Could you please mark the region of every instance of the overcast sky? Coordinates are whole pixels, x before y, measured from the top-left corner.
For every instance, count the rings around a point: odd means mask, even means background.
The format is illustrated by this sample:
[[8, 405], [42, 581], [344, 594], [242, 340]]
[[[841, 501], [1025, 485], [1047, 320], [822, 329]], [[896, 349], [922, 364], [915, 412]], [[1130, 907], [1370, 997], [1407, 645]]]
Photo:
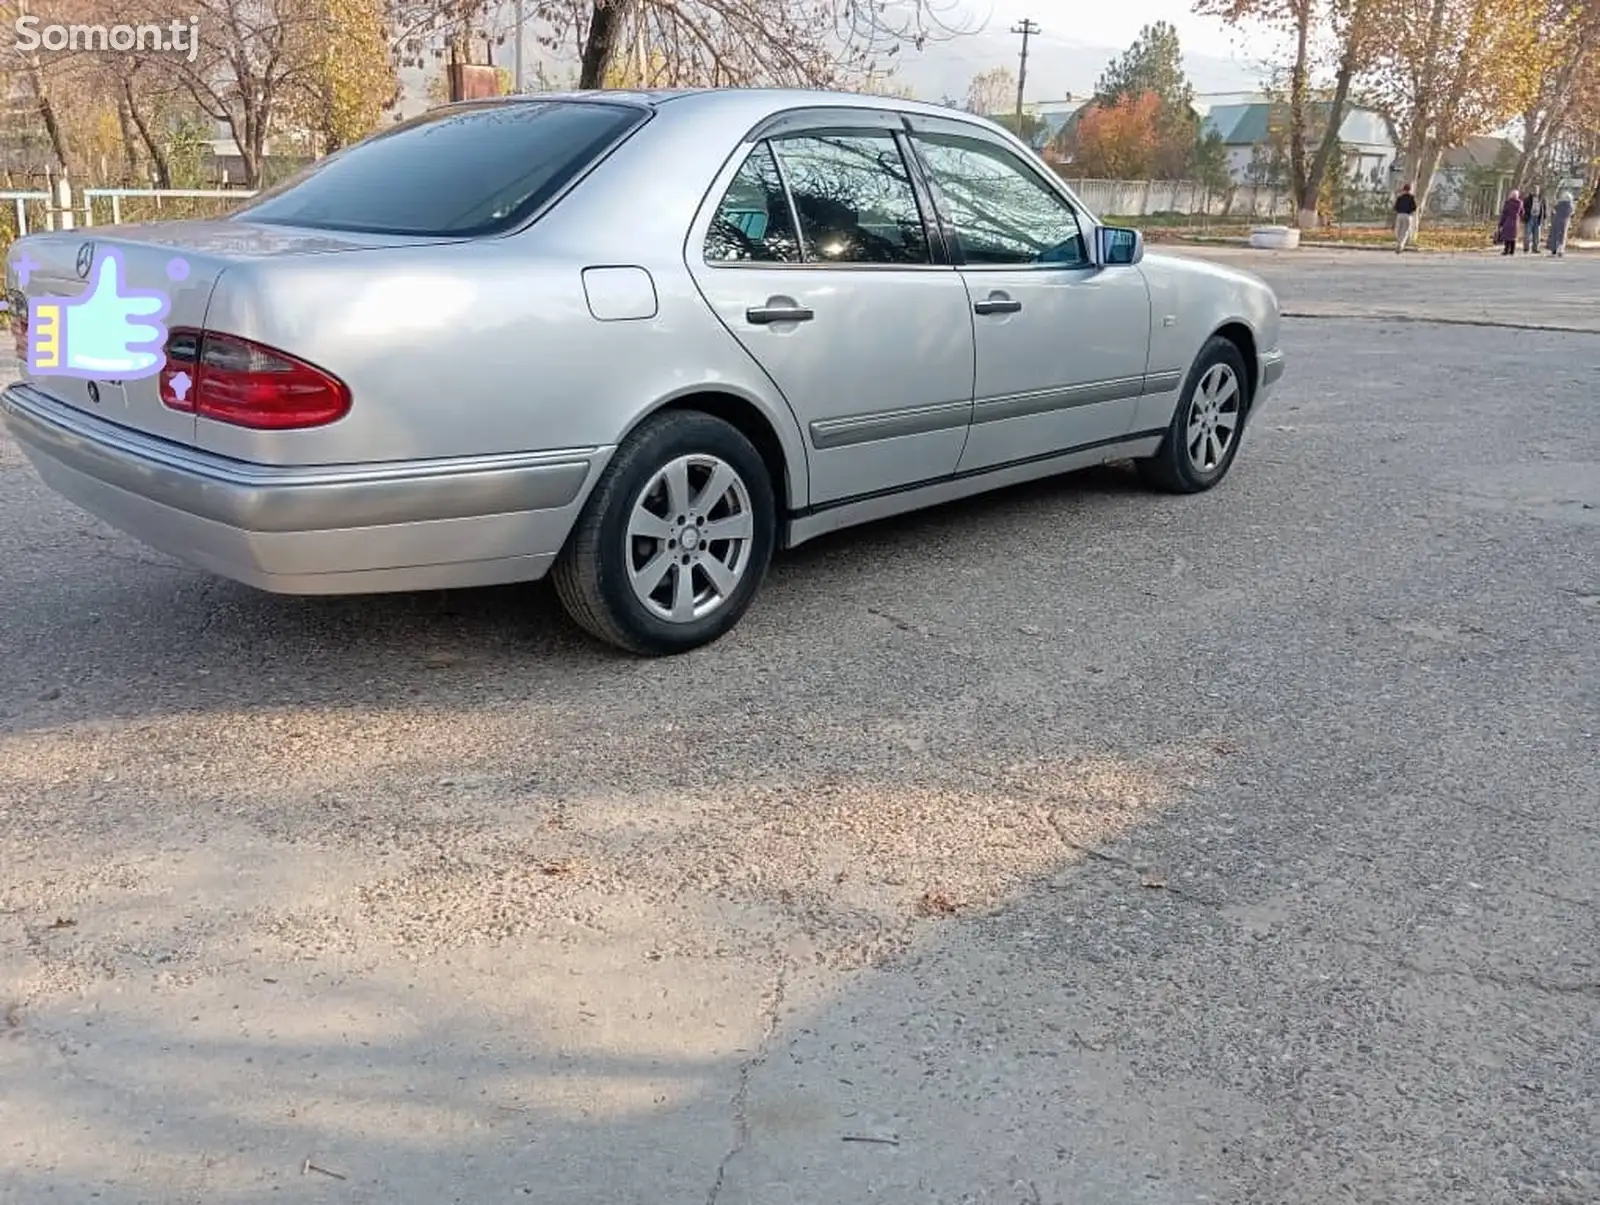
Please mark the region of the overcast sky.
[[[1024, 17], [1031, 17], [1042, 31], [1030, 41], [1027, 100], [1046, 101], [1090, 93], [1104, 67], [1136, 38], [1143, 26], [1163, 19], [1178, 27], [1189, 77], [1198, 92], [1247, 91], [1259, 86], [1263, 72], [1256, 55], [1240, 49], [1241, 38], [1215, 19], [1194, 17], [1188, 3], [1174, 0], [1090, 0], [1086, 3], [1063, 0], [931, 0], [942, 14], [950, 11], [947, 5], [958, 5], [964, 17], [952, 13], [948, 19], [976, 32], [930, 44], [920, 53], [907, 49], [895, 56], [897, 80], [910, 86], [919, 98], [935, 101], [947, 96], [962, 101], [972, 76], [1000, 65], [1016, 71], [1020, 39], [1009, 30]], [[538, 49], [530, 32], [526, 42], [529, 78], [535, 59], [551, 60], [550, 52]], [[498, 49], [495, 60], [509, 69], [514, 61], [510, 42]], [[509, 4], [501, 14], [502, 28], [510, 31]], [[420, 105], [421, 86], [411, 88]]]
[[1118, 0], [1089, 4], [1068, 4], [1060, 0], [959, 0], [959, 6], [977, 22], [986, 21], [991, 32], [1002, 32], [1029, 16], [1043, 29], [1042, 41], [1099, 46], [1124, 46], [1132, 42], [1143, 26], [1164, 20], [1177, 27], [1185, 50], [1225, 58], [1231, 53], [1233, 36], [1220, 20], [1195, 16], [1188, 4], [1166, 0]]
[[1251, 53], [1240, 49], [1241, 39], [1218, 20], [1194, 16], [1188, 4], [1169, 0], [1116, 0], [1069, 4], [1058, 0], [960, 0], [973, 25], [982, 22], [982, 33], [931, 46], [920, 55], [907, 54], [897, 74], [930, 100], [946, 91], [959, 97], [973, 74], [1001, 64], [1016, 70], [1020, 38], [1008, 31], [1018, 21], [1030, 16], [1042, 31], [1030, 41], [1028, 99], [1043, 100], [1090, 91], [1107, 61], [1130, 44], [1145, 25], [1164, 20], [1177, 27], [1191, 79], [1199, 91], [1247, 90], [1258, 86], [1262, 72]]

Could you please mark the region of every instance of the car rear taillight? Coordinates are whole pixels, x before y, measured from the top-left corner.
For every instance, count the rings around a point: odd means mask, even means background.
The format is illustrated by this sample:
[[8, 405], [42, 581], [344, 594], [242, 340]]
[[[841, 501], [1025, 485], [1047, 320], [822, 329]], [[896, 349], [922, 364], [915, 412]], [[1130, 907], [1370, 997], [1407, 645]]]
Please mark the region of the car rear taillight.
[[195, 411], [195, 395], [194, 386], [198, 375], [199, 335], [192, 332], [181, 331], [170, 334], [166, 347], [166, 359], [158, 379], [160, 397], [164, 404], [173, 409], [188, 412]]
[[286, 353], [234, 336], [178, 329], [170, 334], [159, 382], [160, 397], [167, 407], [238, 426], [264, 430], [301, 429], [329, 424], [343, 417], [351, 407], [350, 391], [339, 379]]

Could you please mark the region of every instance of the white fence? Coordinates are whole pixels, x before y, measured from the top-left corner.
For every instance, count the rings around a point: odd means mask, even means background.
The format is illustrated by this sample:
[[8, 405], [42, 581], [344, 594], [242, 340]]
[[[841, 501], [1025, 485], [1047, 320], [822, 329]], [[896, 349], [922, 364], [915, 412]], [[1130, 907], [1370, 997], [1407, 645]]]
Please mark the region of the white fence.
[[81, 194], [84, 225], [93, 225], [95, 221], [95, 201], [108, 199], [112, 224], [120, 224], [122, 220], [121, 203], [124, 198], [154, 198], [159, 209], [162, 199], [206, 198], [245, 199], [256, 195], [254, 190], [232, 189], [172, 189], [160, 190], [138, 189], [84, 189]]
[[35, 229], [50, 230], [69, 230], [79, 226], [94, 226], [101, 218], [108, 217], [112, 225], [123, 221], [122, 206], [125, 199], [153, 200], [158, 211], [165, 200], [204, 199], [242, 200], [256, 195], [255, 190], [235, 189], [131, 189], [97, 188], [83, 189], [75, 196], [67, 181], [57, 181], [53, 191], [0, 191], [0, 204], [9, 203], [14, 219], [16, 236], [20, 237]]
[[1073, 179], [1063, 174], [1064, 181], [1092, 212], [1101, 216], [1133, 217], [1166, 214], [1189, 216], [1270, 218], [1288, 215], [1292, 205], [1291, 195], [1286, 188], [1254, 185], [1241, 185], [1220, 189], [1192, 181], [1141, 181]]
[[16, 231], [19, 237], [29, 231], [29, 212], [30, 204], [43, 205], [48, 215], [52, 198], [50, 193], [41, 191], [0, 191], [0, 203], [8, 203], [13, 209]]

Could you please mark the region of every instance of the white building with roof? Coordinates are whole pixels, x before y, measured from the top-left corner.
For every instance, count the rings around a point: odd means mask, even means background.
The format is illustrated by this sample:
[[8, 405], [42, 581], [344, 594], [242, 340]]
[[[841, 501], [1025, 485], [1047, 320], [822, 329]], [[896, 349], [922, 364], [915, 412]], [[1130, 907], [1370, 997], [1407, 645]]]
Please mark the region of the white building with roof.
[[[1288, 103], [1267, 93], [1212, 93], [1194, 98], [1207, 131], [1216, 130], [1225, 145], [1230, 175], [1238, 183], [1252, 182], [1251, 177], [1272, 154], [1274, 144], [1287, 150], [1281, 130], [1289, 118]], [[1369, 187], [1388, 187], [1399, 152], [1397, 140], [1387, 118], [1376, 110], [1358, 105], [1348, 105], [1339, 132], [1347, 178]], [[1307, 140], [1313, 145], [1321, 139], [1332, 106], [1320, 97], [1307, 105]]]

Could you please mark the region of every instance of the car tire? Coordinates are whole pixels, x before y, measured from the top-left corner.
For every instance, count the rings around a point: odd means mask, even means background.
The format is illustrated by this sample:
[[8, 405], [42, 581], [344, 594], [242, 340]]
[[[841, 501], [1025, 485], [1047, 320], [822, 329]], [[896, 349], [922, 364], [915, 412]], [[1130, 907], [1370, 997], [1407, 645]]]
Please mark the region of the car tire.
[[739, 430], [721, 419], [696, 411], [668, 411], [648, 419], [623, 441], [588, 499], [550, 575], [569, 617], [593, 637], [644, 657], [674, 655], [713, 643], [736, 625], [757, 594], [771, 558], [777, 525], [772, 479], [759, 452]]
[[1135, 461], [1140, 477], [1150, 487], [1169, 493], [1198, 493], [1216, 486], [1229, 471], [1239, 448], [1251, 402], [1248, 372], [1242, 354], [1232, 341], [1216, 335], [1204, 345], [1193, 366], [1163, 442], [1154, 456]]

